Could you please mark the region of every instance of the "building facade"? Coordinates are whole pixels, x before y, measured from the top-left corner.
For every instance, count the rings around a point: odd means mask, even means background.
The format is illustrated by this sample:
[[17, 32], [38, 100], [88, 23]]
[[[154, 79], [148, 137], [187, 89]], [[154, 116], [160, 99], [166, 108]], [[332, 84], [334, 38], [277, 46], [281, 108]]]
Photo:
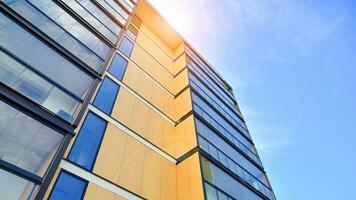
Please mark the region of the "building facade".
[[206, 200], [275, 200], [274, 194], [231, 88], [227, 82], [178, 34], [168, 24], [146, 0], [0, 0], [0, 198], [9, 200], [16, 199], [100, 199]]

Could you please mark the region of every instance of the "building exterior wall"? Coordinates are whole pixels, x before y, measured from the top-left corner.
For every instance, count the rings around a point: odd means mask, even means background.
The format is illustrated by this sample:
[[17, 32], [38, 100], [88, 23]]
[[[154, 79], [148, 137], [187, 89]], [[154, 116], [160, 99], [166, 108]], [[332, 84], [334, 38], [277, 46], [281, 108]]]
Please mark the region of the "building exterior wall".
[[[0, 77], [1, 83], [0, 122], [0, 180], [8, 180], [8, 184], [0, 181], [0, 191], [9, 199], [149, 199], [158, 200], [241, 199], [274, 199], [273, 193], [231, 88], [215, 70], [181, 37], [171, 28], [146, 0], [103, 0], [99, 1], [79, 0], [66, 0], [44, 1], [27, 0], [23, 1], [1, 1], [0, 30]], [[225, 185], [223, 179], [238, 189], [238, 193]], [[22, 157], [14, 153], [24, 145]]]

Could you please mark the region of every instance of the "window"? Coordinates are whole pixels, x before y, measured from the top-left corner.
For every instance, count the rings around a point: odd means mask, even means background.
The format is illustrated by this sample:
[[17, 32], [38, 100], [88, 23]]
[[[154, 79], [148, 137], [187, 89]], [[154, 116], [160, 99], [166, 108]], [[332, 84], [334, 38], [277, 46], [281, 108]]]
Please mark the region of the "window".
[[109, 72], [113, 75], [119, 80], [122, 80], [123, 76], [127, 66], [128, 62], [128, 61], [121, 56], [122, 55], [116, 54], [109, 68]]
[[84, 98], [90, 87], [94, 79], [92, 78], [70, 62], [32, 35], [19, 26], [4, 15], [0, 13], [0, 45], [35, 69], [74, 94], [80, 98]]
[[11, 173], [0, 168], [0, 190], [1, 198], [4, 199], [32, 199], [32, 197], [37, 187], [35, 184]]
[[[38, 10], [34, 5], [39, 2], [30, 3], [26, 1], [22, 1], [18, 0], [14, 1], [8, 1], [4, 1], [8, 6], [35, 26], [52, 39], [79, 59], [90, 67], [97, 71], [100, 70], [105, 57], [103, 58], [99, 57], [95, 52], [96, 52], [94, 48], [90, 49], [89, 43], [84, 44], [80, 41], [84, 41], [83, 38], [84, 35], [79, 35], [79, 34], [75, 37], [67, 31], [68, 27], [64, 28], [55, 23], [53, 20]], [[88, 37], [96, 37], [90, 34]], [[51, 15], [55, 15], [52, 12]]]
[[96, 155], [98, 150], [106, 128], [107, 122], [102, 119], [93, 113], [89, 112], [77, 136], [76, 140], [68, 157], [68, 159], [89, 170], [91, 170], [93, 166]]
[[211, 184], [215, 186], [218, 186], [220, 190], [224, 191], [227, 194], [236, 199], [243, 200], [261, 200], [263, 199], [256, 194], [226, 173], [218, 167], [213, 164], [207, 159], [203, 157], [201, 157], [203, 176], [205, 180], [206, 181]]
[[53, 113], [57, 114], [60, 117], [69, 122], [71, 122], [76, 112], [80, 105], [80, 102], [72, 96], [71, 96], [60, 89], [59, 88], [28, 68], [24, 65], [0, 50], [0, 79], [3, 83], [40, 105], [44, 107]]
[[116, 41], [117, 35], [114, 33], [108, 28], [91, 13], [84, 7], [81, 4], [74, 0], [68, 0], [64, 3], [70, 8], [78, 15], [91, 25], [93, 27], [105, 37], [113, 43]]
[[52, 200], [81, 200], [82, 198], [87, 185], [87, 181], [84, 180], [69, 173], [65, 171], [61, 171], [61, 172], [53, 189], [50, 195], [49, 199]]
[[119, 85], [117, 84], [109, 78], [107, 77], [105, 77], [102, 83], [93, 103], [94, 105], [102, 111], [109, 115], [110, 115], [118, 92], [119, 90]]
[[131, 52], [133, 48], [133, 44], [130, 40], [125, 37], [124, 37], [121, 42], [120, 46], [119, 47], [119, 51], [125, 55], [125, 56], [130, 57]]
[[129, 26], [126, 32], [126, 33], [131, 39], [135, 41], [137, 37], [138, 33], [138, 31], [134, 26], [130, 25]]
[[[113, 7], [111, 6], [114, 5], [114, 7], [116, 3], [111, 1], [114, 1], [112, 0], [96, 0], [97, 3], [101, 6], [111, 15], [119, 22], [120, 22], [122, 26], [125, 26], [127, 18], [126, 17], [125, 12], [119, 12]], [[109, 1], [110, 3], [110, 4], [108, 3]], [[120, 9], [119, 7], [118, 9]], [[110, 5], [111, 4], [113, 5]]]
[[63, 135], [46, 126], [12, 107], [4, 102], [0, 101], [0, 159], [36, 175], [42, 177], [45, 173], [50, 164], [62, 141]]

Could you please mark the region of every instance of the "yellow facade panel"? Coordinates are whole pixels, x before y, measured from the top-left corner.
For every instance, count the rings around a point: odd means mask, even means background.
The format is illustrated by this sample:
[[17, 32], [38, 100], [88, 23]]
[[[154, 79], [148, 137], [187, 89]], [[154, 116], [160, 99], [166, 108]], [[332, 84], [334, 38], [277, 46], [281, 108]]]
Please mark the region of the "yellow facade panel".
[[178, 120], [182, 117], [188, 113], [192, 110], [192, 106], [190, 89], [189, 88], [185, 90], [176, 98], [175, 97], [174, 106], [175, 116], [174, 120]]
[[148, 199], [155, 199], [159, 200], [160, 199], [161, 191], [160, 193], [161, 189], [159, 186], [161, 185], [161, 170], [162, 164], [161, 166], [162, 159], [158, 154], [146, 148], [145, 150], [144, 163], [142, 179], [142, 183], [141, 192], [142, 196]]
[[181, 122], [175, 127], [176, 143], [176, 155], [178, 158], [182, 156], [197, 146], [194, 118], [192, 114], [189, 117], [185, 119]]
[[178, 200], [203, 200], [204, 198], [203, 190], [201, 173], [198, 153], [195, 153], [182, 162], [177, 165], [177, 190]]
[[175, 94], [177, 94], [183, 90], [183, 89], [189, 85], [188, 71], [186, 67], [185, 69], [176, 76], [174, 80], [174, 84]]
[[112, 116], [115, 119], [119, 121], [124, 124], [128, 124], [130, 123], [133, 110], [136, 98], [132, 95], [126, 90], [124, 89], [120, 89], [118, 93], [116, 101], [113, 107]]
[[120, 174], [118, 181], [119, 185], [126, 188], [131, 191], [135, 192], [136, 193], [140, 193], [141, 189], [142, 181], [142, 174], [144, 162], [145, 151], [145, 147], [140, 143], [134, 139], [130, 137], [128, 137], [127, 143], [125, 147], [125, 151], [123, 159], [123, 161]]
[[128, 136], [119, 129], [109, 123], [106, 130], [102, 143], [101, 147], [96, 160], [93, 170], [93, 172], [117, 184], [120, 173], [124, 154], [124, 152]]
[[170, 92], [173, 93], [173, 78], [171, 74], [167, 71], [156, 61], [147, 54], [141, 48], [136, 45], [133, 48], [130, 59], [134, 62], [143, 70], [157, 81]]
[[140, 46], [147, 52], [164, 67], [172, 73], [173, 64], [173, 60], [166, 54], [162, 48], [163, 47], [158, 46], [158, 44], [149, 39], [143, 32], [139, 32], [136, 39], [136, 43]]
[[166, 43], [162, 41], [163, 40], [147, 26], [146, 25], [145, 23], [142, 23], [140, 29], [147, 37], [164, 51], [169, 57], [173, 59], [174, 53], [174, 49], [170, 48]]

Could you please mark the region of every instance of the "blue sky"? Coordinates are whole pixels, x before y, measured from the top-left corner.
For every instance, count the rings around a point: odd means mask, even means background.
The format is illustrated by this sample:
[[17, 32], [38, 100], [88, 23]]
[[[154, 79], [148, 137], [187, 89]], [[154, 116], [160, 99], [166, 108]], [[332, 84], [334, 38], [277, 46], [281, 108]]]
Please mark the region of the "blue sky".
[[303, 0], [178, 0], [149, 0], [166, 18], [226, 79], [233, 87], [275, 192], [278, 200], [355, 200], [356, 178], [356, 116], [356, 44], [356, 2], [339, 0], [308, 1]]

